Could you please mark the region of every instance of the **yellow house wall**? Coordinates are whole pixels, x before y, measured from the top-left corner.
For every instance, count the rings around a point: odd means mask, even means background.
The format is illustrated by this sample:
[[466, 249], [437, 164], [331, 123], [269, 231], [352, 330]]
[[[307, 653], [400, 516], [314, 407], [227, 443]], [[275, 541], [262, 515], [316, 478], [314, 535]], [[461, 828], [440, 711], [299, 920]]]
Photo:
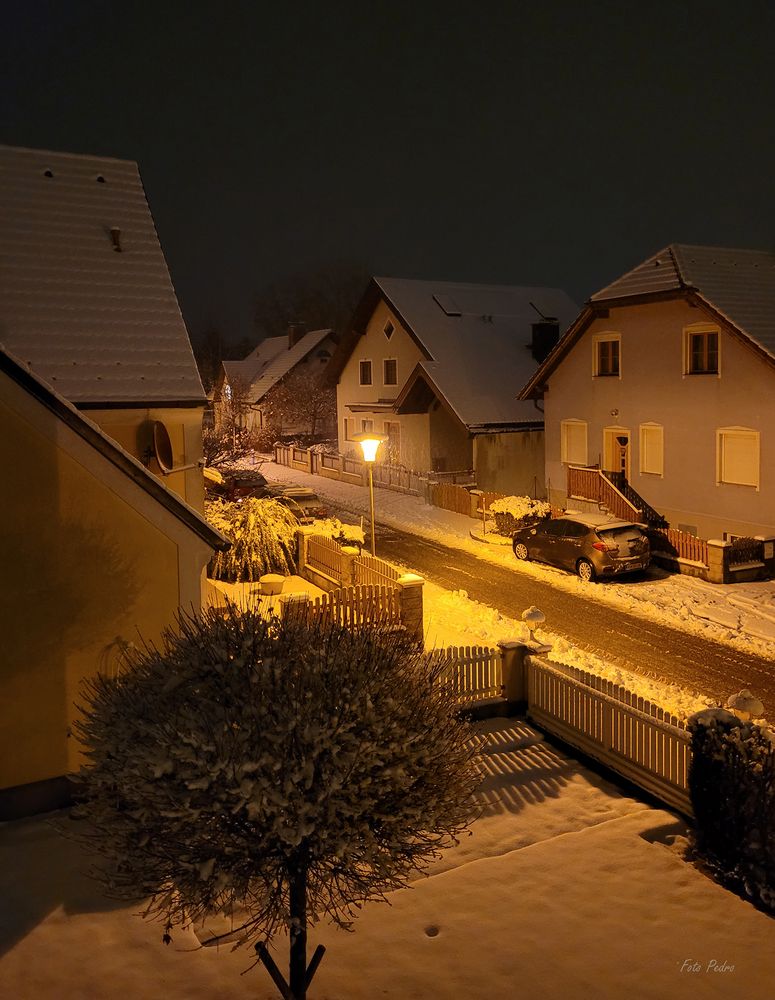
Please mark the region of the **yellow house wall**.
[[0, 419], [3, 427], [0, 466], [5, 472], [2, 506], [4, 572], [0, 578], [0, 605], [4, 609], [3, 654], [0, 663], [0, 789], [59, 776], [79, 766], [79, 747], [71, 732], [80, 681], [98, 671], [115, 671], [121, 643], [157, 639], [164, 626], [172, 623], [178, 606], [201, 607], [205, 567], [211, 551], [194, 533], [48, 410], [2, 374], [0, 378]]
[[[170, 437], [175, 467], [196, 464], [202, 459], [202, 427], [203, 407], [182, 408], [169, 407], [141, 409], [84, 409], [85, 415], [97, 424], [135, 458], [147, 464], [147, 450], [152, 444], [152, 429], [154, 421], [161, 421], [166, 427]], [[204, 481], [201, 467], [167, 475], [163, 475], [155, 459], [151, 459], [147, 467], [162, 480], [167, 487], [180, 496], [192, 507], [200, 513], [204, 510]]]
[[[635, 490], [673, 524], [693, 525], [702, 538], [722, 537], [724, 532], [751, 535], [775, 533], [775, 369], [730, 331], [720, 327], [720, 375], [683, 375], [683, 330], [688, 325], [715, 321], [706, 311], [680, 300], [611, 308], [608, 319], [596, 318], [550, 378], [544, 402], [546, 435], [546, 474], [555, 501], [566, 496], [566, 468], [561, 461], [560, 421], [575, 418], [588, 421], [588, 462], [595, 465], [603, 456], [603, 429], [615, 425], [630, 432], [630, 480]], [[760, 431], [760, 488], [717, 483], [717, 429], [735, 425]], [[650, 421], [664, 426], [664, 476], [639, 473], [639, 425]], [[621, 377], [592, 378], [593, 337], [601, 333], [621, 334]]]
[[[382, 432], [384, 420], [399, 422], [401, 426], [400, 463], [419, 472], [430, 468], [430, 434], [428, 414], [409, 415], [363, 412], [352, 413], [347, 407], [347, 403], [359, 403], [395, 399], [416, 365], [425, 356], [395, 314], [384, 301], [380, 301], [367, 325], [365, 333], [358, 341], [340, 376], [337, 388], [338, 449], [342, 454], [355, 453], [358, 446], [345, 439], [344, 418], [357, 420], [359, 428], [361, 419], [373, 419], [375, 431]], [[384, 359], [395, 359], [397, 363], [397, 385], [385, 386], [383, 382]], [[360, 360], [371, 360], [373, 385], [364, 387], [359, 384]], [[384, 327], [389, 320], [395, 328], [389, 341], [384, 334]]]

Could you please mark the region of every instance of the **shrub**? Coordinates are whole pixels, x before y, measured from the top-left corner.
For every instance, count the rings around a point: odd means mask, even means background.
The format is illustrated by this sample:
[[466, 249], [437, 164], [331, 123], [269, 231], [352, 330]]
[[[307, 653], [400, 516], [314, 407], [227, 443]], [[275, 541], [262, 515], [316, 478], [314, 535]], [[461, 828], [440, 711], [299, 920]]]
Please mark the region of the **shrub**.
[[508, 496], [492, 502], [488, 510], [495, 516], [496, 530], [499, 534], [510, 537], [514, 531], [529, 522], [550, 516], [551, 512], [551, 505], [545, 501], [535, 500], [525, 496]]
[[768, 909], [775, 911], [775, 739], [769, 729], [754, 722], [742, 722], [738, 717], [723, 709], [711, 709], [694, 715], [689, 721], [692, 743], [692, 762], [689, 775], [689, 785], [695, 821], [695, 847], [721, 878]]
[[144, 913], [164, 921], [166, 942], [174, 926], [198, 922], [215, 913], [240, 914], [238, 944], [259, 938], [258, 950], [283, 924], [290, 932], [292, 997], [306, 996], [306, 926], [325, 916], [346, 928], [359, 905], [401, 887], [459, 836], [472, 817], [474, 791], [480, 780], [471, 731], [459, 718], [429, 656], [411, 649], [401, 634], [374, 627], [350, 631], [319, 619], [264, 619], [255, 611], [230, 607], [182, 618], [177, 629], [165, 632], [161, 649], [149, 648], [130, 654], [127, 668], [116, 680], [98, 674], [84, 685], [86, 703], [78, 730], [89, 759], [78, 778], [79, 839], [108, 860], [100, 878], [119, 899], [151, 898]]
[[255, 581], [267, 573], [293, 574], [296, 569], [296, 545], [295, 532], [298, 527], [298, 520], [288, 507], [271, 498], [247, 498], [239, 502], [214, 501], [205, 503], [205, 513], [208, 521], [231, 541], [231, 548], [225, 552], [217, 552], [210, 564], [209, 575], [213, 578], [232, 582]]

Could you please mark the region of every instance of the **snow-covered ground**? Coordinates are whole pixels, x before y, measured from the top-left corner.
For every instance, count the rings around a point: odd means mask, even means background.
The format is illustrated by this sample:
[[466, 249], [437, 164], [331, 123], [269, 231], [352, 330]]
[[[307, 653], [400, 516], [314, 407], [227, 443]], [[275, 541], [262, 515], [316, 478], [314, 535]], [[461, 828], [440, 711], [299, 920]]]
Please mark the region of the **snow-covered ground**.
[[[479, 725], [487, 740], [481, 815], [466, 838], [409, 889], [392, 893], [389, 902], [365, 905], [349, 934], [324, 924], [310, 930], [310, 950], [322, 942], [328, 950], [309, 993], [310, 1000], [496, 1000], [520, 996], [564, 1000], [594, 996], [602, 1000], [673, 1000], [686, 996], [743, 1000], [775, 980], [775, 921], [709, 880], [683, 858], [685, 827], [672, 815], [634, 800], [551, 745], [523, 721], [491, 720]], [[106, 901], [83, 873], [90, 861], [43, 818], [0, 825], [0, 996], [6, 1000], [215, 1000], [270, 999], [278, 996], [262, 966], [241, 975], [254, 961], [249, 950], [201, 948], [193, 930], [174, 932], [171, 946], [162, 944], [163, 926], [141, 920], [141, 907]], [[288, 945], [280, 939], [274, 957], [285, 969]]]
[[[712, 640], [729, 644], [744, 652], [775, 659], [775, 581], [769, 581], [719, 586], [684, 576], [659, 574], [642, 581], [608, 581], [602, 585], [585, 584], [571, 574], [535, 563], [517, 563], [508, 544], [486, 544], [470, 536], [471, 531], [481, 531], [481, 524], [476, 520], [428, 505], [421, 499], [382, 489], [375, 489], [376, 520], [380, 523], [464, 550], [483, 560], [507, 565], [516, 573], [528, 574], [549, 582], [556, 587], [621, 608], [631, 613], [669, 624]], [[267, 461], [260, 468], [268, 480], [307, 485], [338, 510], [348, 511], [356, 517], [368, 515], [368, 491], [364, 488], [308, 474]]]

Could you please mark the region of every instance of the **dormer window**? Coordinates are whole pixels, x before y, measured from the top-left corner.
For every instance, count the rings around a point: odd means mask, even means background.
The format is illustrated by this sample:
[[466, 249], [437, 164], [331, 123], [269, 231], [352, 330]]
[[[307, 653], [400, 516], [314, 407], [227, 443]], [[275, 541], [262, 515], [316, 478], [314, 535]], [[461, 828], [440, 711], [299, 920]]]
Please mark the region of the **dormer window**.
[[606, 334], [595, 337], [593, 343], [593, 373], [595, 377], [619, 377], [621, 372], [620, 365], [620, 334]]
[[385, 325], [383, 331], [386, 339], [390, 339], [394, 331], [394, 326], [392, 322], [388, 320]]
[[701, 328], [694, 327], [685, 330], [685, 374], [712, 374], [717, 375], [719, 371], [719, 330], [713, 327]]

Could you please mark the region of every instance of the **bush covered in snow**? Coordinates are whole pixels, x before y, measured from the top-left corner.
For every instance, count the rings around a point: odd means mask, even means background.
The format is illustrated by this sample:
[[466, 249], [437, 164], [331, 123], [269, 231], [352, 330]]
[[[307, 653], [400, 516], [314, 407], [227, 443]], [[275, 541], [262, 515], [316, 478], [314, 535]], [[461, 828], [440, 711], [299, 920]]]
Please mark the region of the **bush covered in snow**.
[[341, 544], [360, 547], [364, 544], [364, 533], [361, 526], [343, 523], [338, 518], [327, 518], [320, 520], [316, 520], [314, 524], [314, 534], [332, 538]]
[[178, 630], [167, 630], [161, 647], [135, 651], [117, 680], [99, 674], [85, 684], [83, 720], [77, 727], [89, 760], [77, 778], [80, 839], [105, 857], [99, 880], [118, 898], [151, 898], [146, 913], [164, 921], [166, 940], [173, 928], [218, 913], [235, 914], [240, 943], [269, 939], [282, 925], [290, 928], [293, 997], [303, 997], [307, 924], [325, 916], [346, 927], [360, 904], [402, 886], [463, 831], [472, 816], [473, 793], [479, 781], [475, 743], [467, 724], [460, 721], [431, 661], [396, 633], [374, 627], [351, 632], [318, 619], [267, 619], [233, 606], [181, 619]]
[[775, 911], [775, 737], [771, 730], [754, 722], [743, 722], [735, 715], [723, 709], [710, 709], [692, 716], [689, 723], [692, 739], [692, 761], [689, 776], [690, 793], [695, 819], [695, 840], [697, 850], [723, 879], [768, 909]]
[[545, 501], [535, 500], [526, 496], [508, 496], [492, 502], [489, 509], [495, 518], [497, 533], [510, 537], [514, 531], [521, 527], [526, 523], [550, 516], [551, 512], [551, 505]]
[[205, 514], [208, 521], [231, 541], [231, 548], [224, 552], [217, 552], [210, 564], [209, 575], [213, 578], [234, 582], [255, 581], [267, 573], [293, 574], [296, 568], [296, 547], [295, 532], [298, 527], [298, 520], [288, 507], [272, 498], [247, 498], [235, 503], [218, 500], [205, 503]]

